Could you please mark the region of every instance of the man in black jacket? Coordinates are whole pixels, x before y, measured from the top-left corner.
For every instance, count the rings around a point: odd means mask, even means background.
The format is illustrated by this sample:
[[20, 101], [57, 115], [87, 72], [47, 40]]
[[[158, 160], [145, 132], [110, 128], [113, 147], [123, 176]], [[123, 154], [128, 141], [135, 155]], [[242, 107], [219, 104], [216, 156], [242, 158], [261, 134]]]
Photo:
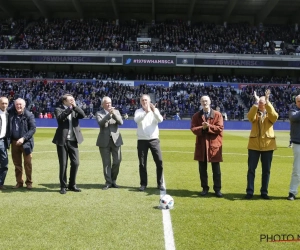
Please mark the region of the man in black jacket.
[[[78, 192], [82, 191], [76, 187], [76, 177], [79, 164], [79, 157], [78, 144], [82, 143], [83, 139], [80, 129], [79, 120], [85, 117], [84, 111], [76, 105], [75, 101], [73, 96], [69, 94], [65, 94], [62, 98], [62, 105], [61, 105], [55, 109], [55, 116], [58, 123], [58, 127], [52, 142], [57, 145], [57, 151], [59, 162], [60, 168], [59, 172], [60, 186], [60, 194], [66, 194], [66, 187], [71, 191]], [[67, 187], [67, 170], [68, 156], [70, 159], [71, 164], [70, 173], [69, 183]]]
[[35, 120], [33, 114], [28, 111], [25, 107], [25, 100], [20, 98], [19, 98], [14, 101], [14, 107], [8, 110], [9, 114], [8, 123], [9, 121], [9, 135], [10, 143], [12, 147], [11, 150], [12, 158], [15, 168], [16, 182], [18, 183], [12, 188], [19, 188], [23, 187], [24, 182], [22, 176], [22, 154], [23, 156], [25, 173], [26, 175], [26, 185], [28, 190], [32, 189], [32, 153], [34, 145], [34, 141], [33, 136], [36, 131], [36, 127]]

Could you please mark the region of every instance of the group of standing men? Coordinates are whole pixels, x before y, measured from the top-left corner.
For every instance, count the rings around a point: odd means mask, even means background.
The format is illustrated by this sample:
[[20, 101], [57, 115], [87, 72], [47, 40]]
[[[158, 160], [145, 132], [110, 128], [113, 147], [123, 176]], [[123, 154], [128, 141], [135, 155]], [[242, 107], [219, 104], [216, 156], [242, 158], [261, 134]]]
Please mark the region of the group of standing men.
[[[34, 116], [25, 107], [25, 101], [19, 98], [14, 101], [14, 106], [8, 109], [8, 99], [5, 97], [0, 97], [0, 190], [5, 190], [4, 184], [8, 168], [8, 159], [7, 150], [11, 144], [12, 152], [12, 159], [15, 166], [16, 184], [13, 188], [22, 188], [24, 184], [22, 176], [22, 155], [23, 155], [26, 178], [25, 184], [28, 190], [32, 189], [32, 164], [31, 162], [34, 143], [33, 138], [36, 128]], [[65, 195], [68, 191], [81, 192], [81, 189], [76, 186], [76, 178], [79, 165], [79, 154], [78, 145], [84, 140], [80, 129], [79, 120], [85, 117], [84, 111], [76, 105], [76, 102], [73, 96], [69, 94], [64, 94], [61, 99], [61, 104], [55, 110], [55, 115], [58, 125], [52, 142], [56, 144], [59, 166], [60, 193]], [[163, 182], [163, 164], [160, 146], [158, 124], [164, 120], [157, 108], [151, 103], [149, 95], [142, 95], [141, 100], [142, 107], [135, 112], [135, 120], [137, 124], [139, 169], [140, 175], [140, 191], [144, 191], [148, 185], [147, 172], [147, 160], [148, 150], [150, 149], [156, 165], [157, 171], [157, 188], [161, 190], [165, 190]], [[122, 137], [118, 127], [124, 123], [118, 110], [111, 106], [111, 99], [105, 96], [102, 100], [103, 110], [97, 112], [96, 117], [100, 130], [96, 144], [99, 148], [100, 154], [102, 159], [105, 182], [104, 191], [112, 187], [117, 188], [119, 187], [116, 182], [122, 157], [121, 151]], [[70, 170], [69, 181], [67, 178], [68, 159], [70, 162]]]
[[[7, 149], [12, 145], [12, 159], [15, 167], [16, 185], [12, 188], [21, 188], [24, 184], [22, 176], [22, 154], [23, 156], [27, 190], [32, 188], [32, 172], [31, 155], [34, 145], [33, 138], [36, 128], [34, 116], [25, 107], [25, 101], [19, 98], [14, 101], [13, 107], [8, 109], [8, 101], [7, 97], [0, 97], [0, 190], [5, 189], [4, 183], [8, 168], [8, 160]], [[262, 165], [261, 198], [269, 200], [268, 189], [273, 152], [276, 148], [276, 143], [273, 125], [278, 120], [278, 115], [270, 101], [270, 91], [266, 90], [265, 96], [259, 97], [254, 90], [255, 102], [248, 113], [248, 118], [252, 125], [248, 145], [248, 166], [246, 194], [245, 199], [253, 199], [255, 172], [260, 159]], [[194, 159], [198, 161], [198, 165], [202, 190], [200, 195], [205, 196], [209, 193], [207, 168], [208, 162], [212, 164], [213, 180], [213, 187], [216, 197], [223, 197], [221, 190], [221, 175], [220, 162], [222, 162], [222, 144], [224, 127], [222, 114], [211, 108], [211, 101], [209, 96], [202, 96], [200, 102], [203, 109], [193, 115], [191, 123], [191, 130], [196, 136]], [[67, 190], [77, 192], [82, 190], [76, 186], [76, 179], [79, 163], [79, 156], [78, 145], [84, 140], [80, 129], [79, 120], [85, 117], [84, 111], [76, 105], [74, 97], [68, 93], [61, 97], [61, 105], [55, 109], [55, 114], [58, 124], [52, 143], [56, 144], [59, 166], [60, 194], [66, 194]], [[157, 187], [161, 192], [165, 190], [163, 178], [163, 163], [160, 145], [158, 123], [162, 122], [163, 118], [157, 108], [151, 102], [149, 95], [145, 94], [140, 97], [141, 108], [135, 111], [134, 120], [137, 124], [137, 147], [139, 163], [140, 185], [139, 191], [144, 191], [148, 185], [147, 168], [147, 159], [149, 148], [156, 165]], [[110, 97], [103, 97], [102, 102], [102, 110], [97, 112], [96, 117], [100, 130], [96, 144], [99, 148], [102, 161], [105, 184], [103, 191], [112, 188], [118, 188], [117, 179], [122, 158], [121, 147], [123, 142], [119, 127], [123, 122], [121, 115], [112, 105]], [[296, 98], [296, 109], [292, 109], [289, 114], [291, 125], [291, 140], [293, 144], [294, 160], [288, 200], [294, 200], [297, 194], [297, 190], [300, 183], [300, 94]], [[68, 157], [70, 161], [70, 175], [68, 182], [67, 173]]]
[[[59, 173], [60, 183], [60, 194], [66, 194], [67, 190], [78, 192], [82, 190], [76, 186], [76, 176], [79, 164], [79, 159], [78, 144], [84, 140], [80, 129], [79, 120], [85, 117], [84, 111], [78, 107], [72, 95], [67, 94], [62, 97], [62, 105], [55, 109], [55, 115], [58, 125], [54, 138], [52, 142], [56, 143], [60, 169]], [[105, 96], [102, 100], [102, 110], [96, 113], [96, 119], [100, 129], [96, 144], [99, 148], [102, 161], [105, 184], [102, 190], [107, 190], [110, 188], [118, 188], [117, 179], [122, 158], [121, 147], [123, 142], [119, 127], [123, 122], [120, 112], [111, 106], [111, 98]], [[142, 95], [141, 99], [142, 108], [136, 110], [134, 119], [138, 126], [137, 132], [138, 138], [138, 151], [140, 180], [140, 191], [144, 191], [148, 185], [147, 174], [147, 158], [148, 150], [150, 149], [156, 165], [157, 171], [157, 187], [161, 190], [165, 190], [163, 183], [163, 164], [160, 146], [158, 124], [164, 120], [157, 108], [151, 103], [149, 95]], [[70, 174], [69, 183], [67, 180], [67, 173], [68, 157], [70, 160]]]
[[[252, 125], [248, 143], [248, 162], [247, 183], [245, 199], [253, 199], [254, 188], [255, 172], [260, 159], [262, 168], [262, 175], [260, 193], [261, 198], [266, 200], [270, 199], [268, 193], [268, 189], [273, 152], [277, 149], [273, 125], [278, 120], [278, 114], [275, 110], [270, 101], [270, 90], [266, 90], [265, 96], [259, 97], [255, 91], [253, 94], [255, 101], [253, 105], [249, 111], [247, 116]], [[211, 161], [213, 176], [214, 190], [216, 197], [222, 197], [221, 188], [221, 179], [220, 162], [222, 162], [222, 157], [223, 121], [222, 115], [217, 111], [210, 108], [211, 99], [207, 96], [202, 96], [201, 99], [202, 110], [193, 115], [191, 125], [191, 130], [196, 136], [196, 143], [194, 157], [199, 163], [200, 182], [203, 189], [199, 195], [206, 196], [209, 192], [207, 169], [207, 163]], [[300, 94], [296, 98], [296, 109], [291, 109], [289, 113], [289, 117], [291, 125], [291, 129], [290, 133], [293, 146], [294, 160], [289, 193], [287, 200], [294, 200], [297, 194], [297, 190], [300, 183]]]
[[[140, 101], [142, 106], [143, 107], [135, 111], [134, 120], [137, 124], [137, 138], [138, 136], [137, 144], [139, 163], [140, 185], [139, 191], [144, 191], [146, 188], [148, 183], [147, 174], [147, 157], [149, 148], [151, 152], [156, 165], [157, 179], [157, 188], [161, 190], [165, 190], [163, 183], [163, 161], [160, 147], [158, 123], [162, 122], [163, 118], [157, 108], [151, 103], [149, 95], [141, 95]], [[117, 188], [119, 187], [116, 182], [119, 171], [120, 163], [122, 159], [121, 148], [123, 141], [118, 127], [124, 123], [118, 110], [111, 106], [111, 99], [105, 96], [102, 100], [102, 104], [103, 110], [96, 113], [96, 119], [99, 125], [100, 129], [96, 145], [98, 146], [102, 160], [105, 183], [103, 190], [106, 190], [112, 187]]]

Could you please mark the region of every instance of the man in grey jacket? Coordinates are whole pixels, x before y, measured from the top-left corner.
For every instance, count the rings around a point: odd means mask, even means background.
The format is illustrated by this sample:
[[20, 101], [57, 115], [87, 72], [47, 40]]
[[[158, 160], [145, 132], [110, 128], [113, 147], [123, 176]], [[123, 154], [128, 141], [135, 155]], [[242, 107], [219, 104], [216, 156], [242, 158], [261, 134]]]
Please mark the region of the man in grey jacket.
[[[104, 187], [101, 189], [106, 190], [112, 187], [117, 188], [119, 187], [116, 182], [119, 171], [120, 164], [122, 159], [121, 152], [121, 145], [123, 145], [122, 137], [119, 131], [119, 125], [123, 125], [123, 121], [119, 111], [112, 107], [110, 98], [106, 96], [102, 100], [102, 104], [103, 110], [96, 112], [96, 118], [100, 128], [100, 130], [96, 144], [99, 148], [100, 153], [102, 160], [104, 177], [106, 182]], [[112, 156], [112, 161], [110, 160]]]

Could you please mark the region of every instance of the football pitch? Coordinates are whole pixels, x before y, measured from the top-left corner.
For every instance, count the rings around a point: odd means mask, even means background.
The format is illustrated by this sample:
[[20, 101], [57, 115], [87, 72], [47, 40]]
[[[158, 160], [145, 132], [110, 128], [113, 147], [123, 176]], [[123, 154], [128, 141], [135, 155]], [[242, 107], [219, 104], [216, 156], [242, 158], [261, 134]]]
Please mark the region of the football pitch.
[[[136, 129], [121, 129], [124, 143], [122, 150], [122, 161], [117, 182], [120, 188], [103, 191], [104, 179], [102, 171], [102, 164], [98, 148], [95, 145], [99, 129], [81, 129], [85, 140], [80, 146], [80, 163], [77, 179], [77, 186], [82, 189], [81, 193], [69, 192], [65, 195], [59, 194], [58, 161], [55, 145], [51, 143], [55, 130], [38, 128], [35, 137], [35, 146], [33, 156], [33, 188], [30, 192], [24, 188], [16, 190], [10, 188], [15, 185], [14, 168], [9, 154], [9, 170], [5, 184], [7, 189], [0, 192], [1, 220], [0, 249], [102, 249], [147, 250], [180, 249], [184, 250], [217, 249], [299, 249], [300, 245], [299, 206], [299, 200], [287, 201], [293, 159], [292, 149], [287, 147], [289, 143], [289, 132], [276, 131], [278, 149], [274, 152], [269, 189], [270, 200], [261, 200], [260, 195], [261, 169], [260, 162], [256, 171], [255, 194], [253, 200], [244, 200], [246, 185], [247, 163], [247, 146], [249, 131], [224, 131], [223, 154], [224, 161], [221, 165], [223, 198], [216, 198], [212, 192], [206, 197], [198, 196], [201, 189], [197, 162], [193, 160], [195, 137], [189, 130], [160, 130], [160, 137], [164, 163], [164, 177], [166, 184], [166, 193], [171, 195], [175, 201], [174, 210], [164, 211], [158, 209], [160, 192], [156, 187], [156, 175], [154, 163], [150, 151], [148, 157], [148, 175], [149, 183], [145, 192], [138, 192], [139, 180], [136, 134]], [[212, 191], [212, 172], [209, 164], [209, 183]]]

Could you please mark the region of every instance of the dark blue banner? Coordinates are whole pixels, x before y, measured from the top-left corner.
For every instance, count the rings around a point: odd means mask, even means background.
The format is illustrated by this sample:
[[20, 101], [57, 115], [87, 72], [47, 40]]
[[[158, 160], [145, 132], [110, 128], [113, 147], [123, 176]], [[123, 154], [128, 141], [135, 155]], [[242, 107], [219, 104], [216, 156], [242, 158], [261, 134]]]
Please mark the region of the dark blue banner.
[[145, 84], [148, 86], [160, 86], [169, 87], [169, 82], [161, 81], [134, 81], [134, 86], [137, 86]]
[[51, 53], [44, 51], [29, 51], [23, 54], [17, 54], [17, 52], [11, 52], [11, 54], [6, 51], [1, 53], [0, 50], [0, 62], [5, 63], [18, 63], [53, 64], [73, 64], [116, 65], [154, 67], [182, 67], [187, 66], [191, 67], [195, 66], [202, 67], [210, 67], [257, 68], [272, 68], [293, 69], [291, 68], [300, 69], [300, 58], [294, 57], [296, 58], [281, 57], [277, 56], [271, 57], [264, 56], [260, 57], [247, 55], [241, 56], [237, 56], [236, 59], [230, 59], [234, 57], [224, 54], [213, 55], [208, 54], [199, 58], [197, 54], [187, 56], [186, 58], [184, 55], [174, 56], [170, 53], [161, 55], [157, 54], [152, 55], [150, 54], [140, 55], [136, 54], [132, 55], [128, 54], [123, 55], [111, 53], [107, 56], [97, 56], [102, 54], [96, 52], [92, 54], [88, 53], [80, 53], [74, 56], [74, 53], [59, 53], [55, 52]]
[[227, 87], [229, 85], [234, 88], [238, 89], [239, 88], [239, 84], [237, 83], [232, 83], [216, 82], [206, 82], [205, 81], [204, 86], [211, 86], [211, 85], [215, 87], [222, 87], [220, 86]]
[[255, 68], [258, 67], [281, 67], [285, 68], [288, 67], [288, 61], [274, 60], [247, 60], [227, 59], [194, 59], [194, 64], [197, 65], [207, 65], [218, 66], [222, 67], [222, 66], [243, 67]]
[[139, 66], [158, 67], [175, 67], [176, 65], [176, 57], [174, 56], [151, 56], [147, 55], [143, 56], [135, 55], [124, 55], [123, 58], [123, 65], [126, 66]]
[[[182, 129], [189, 130], [191, 121], [189, 120], [182, 120], [178, 121], [172, 120], [166, 120], [159, 124], [159, 129]], [[225, 131], [228, 130], [251, 130], [251, 122], [247, 121], [224, 121], [224, 127]], [[56, 119], [36, 119], [36, 127], [44, 127], [55, 128], [57, 127], [57, 123]], [[100, 129], [96, 119], [81, 119], [80, 124], [81, 128], [91, 128]], [[288, 122], [277, 121], [274, 125], [274, 130], [289, 130], [290, 126]], [[136, 129], [137, 125], [132, 118], [129, 120], [124, 120], [124, 122], [120, 129], [127, 129], [125, 128]]]
[[122, 56], [118, 56], [120, 57], [107, 57], [105, 58], [105, 62], [111, 64], [122, 64], [123, 59]]
[[187, 58], [177, 57], [177, 65], [182, 65], [180, 66], [187, 65], [194, 65], [194, 58]]
[[57, 63], [65, 63], [76, 64], [95, 63], [105, 63], [105, 58], [103, 55], [102, 57], [98, 56], [76, 56], [56, 55], [41, 55], [37, 56], [25, 55], [3, 55], [1, 56], [0, 57], [0, 61], [3, 62], [27, 62], [48, 63], [52, 64]]

